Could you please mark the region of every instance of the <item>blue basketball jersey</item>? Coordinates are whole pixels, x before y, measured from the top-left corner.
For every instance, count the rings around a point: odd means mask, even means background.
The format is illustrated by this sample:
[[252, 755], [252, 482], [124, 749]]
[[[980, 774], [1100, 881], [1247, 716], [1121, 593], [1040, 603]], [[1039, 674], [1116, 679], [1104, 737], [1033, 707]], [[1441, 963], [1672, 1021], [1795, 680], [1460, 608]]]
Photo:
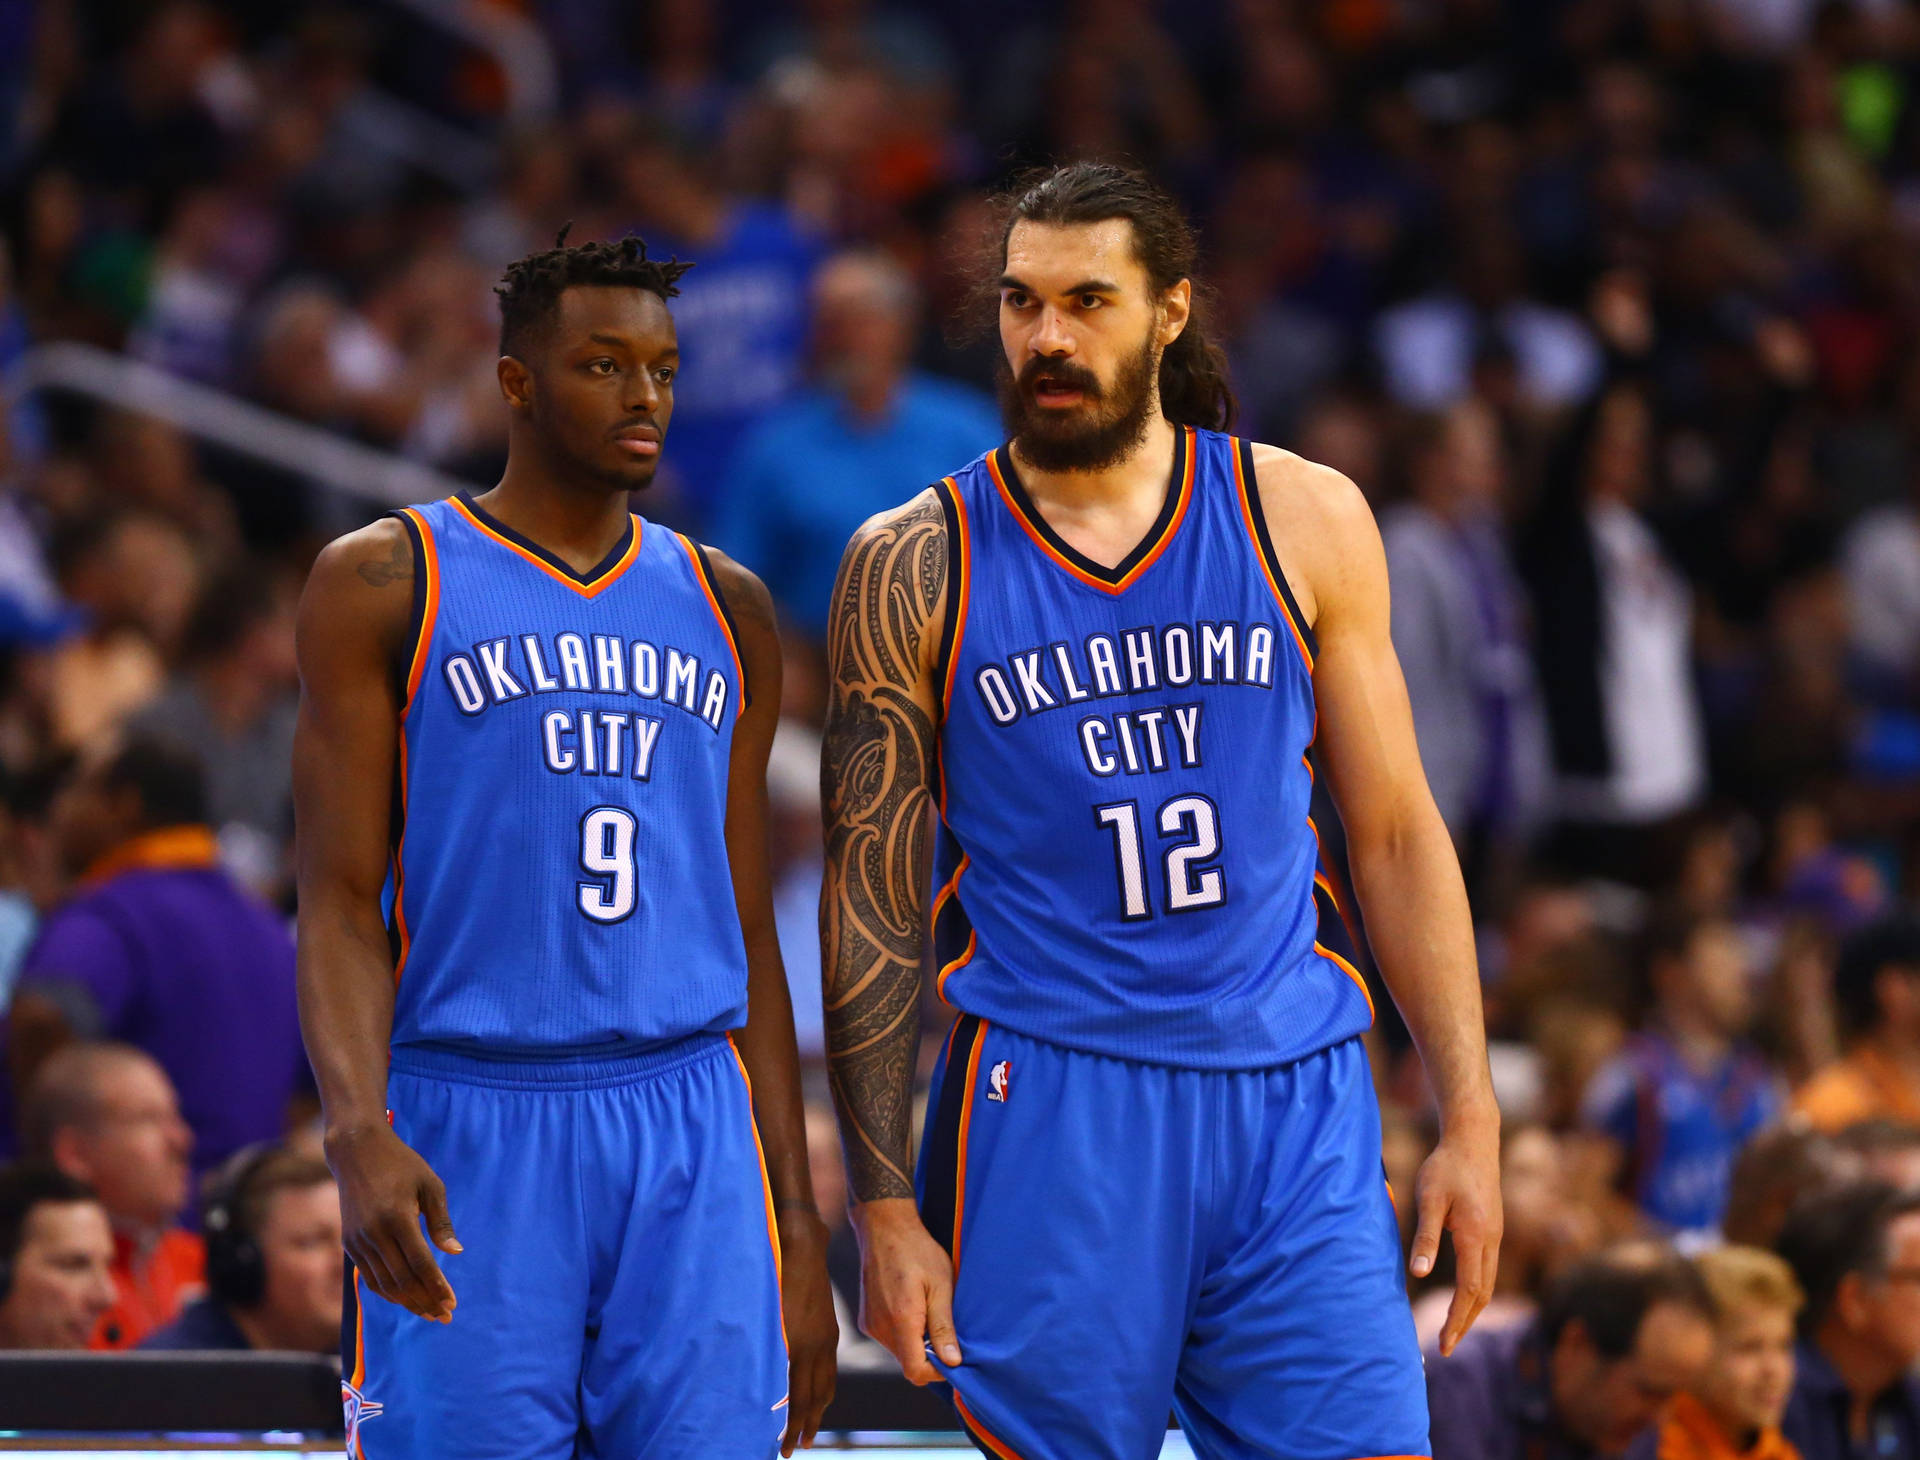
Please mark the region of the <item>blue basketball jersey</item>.
[[465, 495], [399, 513], [414, 542], [418, 625], [401, 722], [398, 817], [389, 892], [397, 981], [393, 1044], [447, 1046], [494, 1054], [605, 1056], [743, 1024], [747, 971], [724, 834], [732, 733], [746, 692], [728, 614], [702, 550], [681, 535], [633, 515], [626, 540], [585, 576], [497, 521]]
[[1313, 640], [1287, 588], [1261, 512], [1249, 444], [1214, 432], [1180, 429], [1165, 507], [1140, 545], [1112, 570], [1086, 559], [1050, 529], [1027, 495], [1004, 446], [939, 484], [952, 551], [940, 670], [942, 694], [933, 929], [940, 994], [960, 1010], [1053, 1043], [1123, 1058], [1201, 1068], [1255, 1068], [1294, 1060], [1365, 1030], [1373, 1014], [1365, 984], [1334, 942], [1339, 922], [1310, 817]]

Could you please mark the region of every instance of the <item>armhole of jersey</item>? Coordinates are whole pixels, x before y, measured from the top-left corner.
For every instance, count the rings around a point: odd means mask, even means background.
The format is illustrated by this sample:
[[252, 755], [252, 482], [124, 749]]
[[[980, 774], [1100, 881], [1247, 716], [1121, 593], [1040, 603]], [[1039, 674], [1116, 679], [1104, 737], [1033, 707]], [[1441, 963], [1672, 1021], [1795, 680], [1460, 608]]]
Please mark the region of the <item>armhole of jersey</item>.
[[752, 705], [752, 694], [738, 646], [740, 638], [736, 622], [718, 580], [705, 546], [684, 534], [679, 534], [690, 549], [732, 650], [740, 680], [742, 697], [741, 713]]
[[1272, 588], [1288, 617], [1310, 672], [1318, 644], [1291, 590], [1274, 546], [1260, 497], [1251, 441], [1243, 438], [1234, 442], [1238, 483], [1244, 515]]
[[407, 633], [402, 642], [410, 647], [406, 657], [398, 667], [401, 676], [398, 684], [401, 721], [406, 719], [423, 674], [439, 599], [438, 563], [432, 531], [418, 511], [409, 507], [389, 514], [400, 522], [407, 533], [413, 556], [412, 599]]
[[965, 511], [954, 479], [948, 476], [933, 486], [944, 516], [948, 547], [948, 577], [941, 631], [935, 666], [939, 698], [940, 721], [944, 722], [951, 699], [953, 677], [965, 629], [970, 577], [970, 549]]

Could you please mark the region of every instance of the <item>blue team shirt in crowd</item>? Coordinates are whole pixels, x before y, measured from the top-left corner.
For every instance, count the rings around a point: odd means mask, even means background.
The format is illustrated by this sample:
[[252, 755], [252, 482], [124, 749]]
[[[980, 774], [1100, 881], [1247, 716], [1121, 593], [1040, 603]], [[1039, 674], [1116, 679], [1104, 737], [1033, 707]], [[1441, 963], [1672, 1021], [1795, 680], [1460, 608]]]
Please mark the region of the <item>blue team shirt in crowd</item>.
[[705, 515], [747, 430], [798, 388], [809, 323], [809, 287], [823, 250], [782, 208], [769, 204], [744, 204], [732, 210], [717, 240], [696, 246], [663, 236], [648, 235], [650, 256], [690, 258], [696, 266], [679, 281], [679, 294], [671, 303], [682, 360], [663, 465], [674, 475], [696, 517]]
[[824, 639], [833, 580], [848, 539], [868, 516], [895, 506], [960, 463], [974, 458], [999, 443], [1001, 422], [989, 398], [969, 387], [927, 376], [911, 376], [902, 384], [884, 420], [862, 421], [833, 391], [812, 391], [770, 414], [741, 444], [717, 511], [714, 536], [721, 547], [760, 575], [796, 625]]
[[1623, 1049], [1594, 1078], [1585, 1099], [1585, 1123], [1619, 1142], [1626, 1152], [1629, 1191], [1651, 1217], [1681, 1232], [1717, 1230], [1724, 1214], [1732, 1165], [1742, 1145], [1780, 1115], [1780, 1093], [1759, 1052], [1739, 1047], [1708, 1071], [1695, 1068], [1664, 1033], [1650, 1031], [1631, 1037]]

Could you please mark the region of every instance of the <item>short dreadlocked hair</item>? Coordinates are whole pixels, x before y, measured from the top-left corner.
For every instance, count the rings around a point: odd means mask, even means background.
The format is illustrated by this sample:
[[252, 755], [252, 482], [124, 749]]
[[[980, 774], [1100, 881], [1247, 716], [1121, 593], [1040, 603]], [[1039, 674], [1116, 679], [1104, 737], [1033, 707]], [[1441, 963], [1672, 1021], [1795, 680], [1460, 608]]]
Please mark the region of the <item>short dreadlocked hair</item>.
[[613, 242], [590, 242], [569, 246], [565, 243], [571, 225], [561, 228], [552, 249], [531, 254], [508, 266], [502, 283], [494, 290], [500, 301], [501, 318], [500, 353], [519, 357], [535, 335], [550, 322], [563, 291], [574, 286], [605, 286], [638, 288], [652, 292], [666, 302], [678, 294], [677, 282], [693, 264], [675, 258], [663, 261], [648, 258], [645, 241], [631, 234]]

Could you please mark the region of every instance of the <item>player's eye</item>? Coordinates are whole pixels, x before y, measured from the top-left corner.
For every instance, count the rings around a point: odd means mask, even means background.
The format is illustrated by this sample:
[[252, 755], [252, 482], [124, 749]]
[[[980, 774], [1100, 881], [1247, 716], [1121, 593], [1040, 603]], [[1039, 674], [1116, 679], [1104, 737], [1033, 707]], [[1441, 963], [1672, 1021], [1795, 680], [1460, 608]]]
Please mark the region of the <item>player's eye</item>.
[[1083, 309], [1093, 309], [1103, 306], [1104, 300], [1100, 295], [1088, 293], [1081, 296], [1079, 301]]
[[588, 369], [603, 376], [610, 375], [617, 371], [617, 364], [610, 357], [599, 357], [589, 362]]
[[662, 367], [655, 372], [657, 378], [662, 385], [671, 384], [677, 373], [675, 367]]
[[1030, 302], [1030, 297], [1022, 290], [1008, 290], [1003, 295], [1003, 302], [1009, 307], [1017, 310], [1026, 308]]

